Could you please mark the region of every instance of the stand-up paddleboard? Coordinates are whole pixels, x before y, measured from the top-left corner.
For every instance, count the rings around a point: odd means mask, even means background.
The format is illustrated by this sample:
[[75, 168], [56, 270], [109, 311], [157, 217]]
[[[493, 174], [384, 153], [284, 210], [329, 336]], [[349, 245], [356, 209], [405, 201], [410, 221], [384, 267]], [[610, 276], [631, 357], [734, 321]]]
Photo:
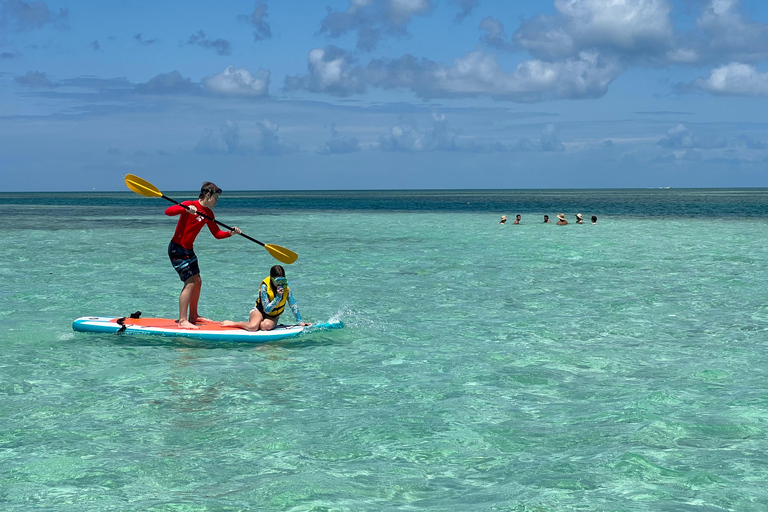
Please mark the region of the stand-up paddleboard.
[[182, 337], [210, 341], [228, 341], [258, 343], [291, 338], [319, 330], [336, 329], [344, 327], [342, 321], [330, 322], [309, 326], [291, 325], [279, 325], [271, 331], [249, 331], [235, 327], [222, 327], [221, 322], [199, 323], [197, 329], [190, 329], [180, 328], [175, 320], [158, 318], [104, 317], [80, 317], [73, 322], [73, 330], [79, 332]]

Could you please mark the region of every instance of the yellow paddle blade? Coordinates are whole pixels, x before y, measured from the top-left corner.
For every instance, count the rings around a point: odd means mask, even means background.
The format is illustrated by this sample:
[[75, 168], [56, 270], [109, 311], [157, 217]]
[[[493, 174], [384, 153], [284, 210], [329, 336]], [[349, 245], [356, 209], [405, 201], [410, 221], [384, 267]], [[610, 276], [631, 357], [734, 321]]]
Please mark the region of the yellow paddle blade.
[[264, 246], [269, 253], [276, 259], [283, 263], [288, 264], [292, 264], [298, 259], [298, 255], [294, 252], [282, 247], [271, 244], [265, 244]]
[[125, 177], [125, 183], [128, 188], [138, 194], [148, 197], [162, 197], [163, 195], [161, 191], [154, 186], [154, 185], [139, 177], [128, 173]]

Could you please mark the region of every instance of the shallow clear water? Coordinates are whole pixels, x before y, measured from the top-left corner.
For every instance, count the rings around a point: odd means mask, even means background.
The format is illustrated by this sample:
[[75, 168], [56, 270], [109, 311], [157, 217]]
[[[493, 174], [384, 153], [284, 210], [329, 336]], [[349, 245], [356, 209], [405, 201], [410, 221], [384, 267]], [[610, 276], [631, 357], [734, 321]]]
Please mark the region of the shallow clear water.
[[[0, 275], [0, 503], [2, 510], [264, 510], [763, 511], [768, 509], [768, 382], [767, 217], [765, 191], [674, 191], [676, 199], [645, 191], [297, 193], [235, 193], [223, 196], [216, 216], [260, 240], [288, 247], [301, 256], [287, 271], [303, 315], [309, 322], [341, 318], [347, 327], [290, 341], [253, 345], [72, 333], [71, 321], [82, 315], [123, 315], [140, 309], [144, 316], [175, 317], [180, 284], [164, 253], [175, 222], [161, 213], [166, 204], [126, 194], [5, 194], [0, 199], [7, 214]], [[204, 281], [200, 312], [215, 319], [246, 319], [258, 284], [275, 262], [262, 248], [240, 237], [219, 242], [203, 232], [196, 243]], [[576, 210], [600, 216], [598, 225], [539, 225], [542, 212], [553, 218], [563, 208], [571, 221]], [[497, 225], [499, 215], [522, 213], [524, 225]]]

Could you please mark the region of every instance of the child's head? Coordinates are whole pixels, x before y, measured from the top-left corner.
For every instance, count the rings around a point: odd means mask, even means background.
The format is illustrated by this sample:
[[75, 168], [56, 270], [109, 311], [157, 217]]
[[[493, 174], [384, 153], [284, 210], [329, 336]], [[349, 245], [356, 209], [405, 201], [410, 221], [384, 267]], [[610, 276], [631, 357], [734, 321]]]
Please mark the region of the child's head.
[[280, 265], [274, 265], [270, 270], [270, 275], [272, 282], [276, 285], [285, 285], [287, 282], [285, 275], [285, 269]]
[[207, 181], [202, 184], [199, 196], [199, 199], [205, 199], [215, 194], [221, 194], [222, 190], [213, 183]]

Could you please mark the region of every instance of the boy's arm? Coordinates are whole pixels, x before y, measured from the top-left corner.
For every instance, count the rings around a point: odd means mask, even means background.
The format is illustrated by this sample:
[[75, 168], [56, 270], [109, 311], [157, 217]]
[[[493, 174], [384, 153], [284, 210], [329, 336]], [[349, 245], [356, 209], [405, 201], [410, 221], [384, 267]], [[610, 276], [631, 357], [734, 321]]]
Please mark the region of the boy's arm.
[[165, 215], [170, 216], [174, 216], [179, 215], [187, 211], [185, 207], [180, 205], [173, 205], [168, 207], [165, 211]]
[[233, 231], [224, 231], [219, 229], [217, 224], [212, 220], [208, 220], [207, 224], [212, 235], [217, 239], [221, 239], [230, 237], [234, 235], [236, 231], [233, 228]]

